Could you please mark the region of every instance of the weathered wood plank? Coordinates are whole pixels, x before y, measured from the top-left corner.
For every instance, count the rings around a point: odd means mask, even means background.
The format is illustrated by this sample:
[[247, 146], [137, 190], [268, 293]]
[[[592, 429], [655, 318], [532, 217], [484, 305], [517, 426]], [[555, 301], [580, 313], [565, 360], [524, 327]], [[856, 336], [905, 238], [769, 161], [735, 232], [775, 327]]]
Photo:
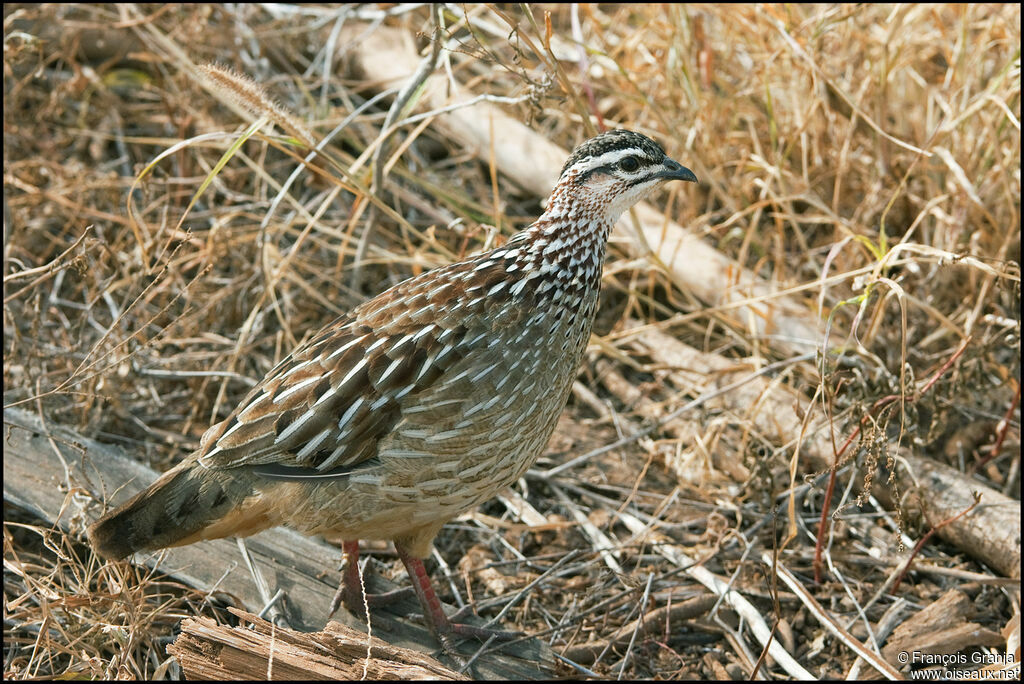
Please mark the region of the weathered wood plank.
[[[82, 535], [84, 518], [91, 521], [101, 513], [96, 501], [108, 500], [111, 504], [122, 502], [158, 477], [156, 472], [123, 454], [118, 448], [88, 439], [59, 424], [44, 427], [37, 415], [13, 407], [4, 411], [4, 500], [29, 512], [50, 524], [58, 524], [66, 531]], [[322, 630], [328, 621], [329, 606], [340, 580], [338, 548], [281, 527], [245, 539], [252, 560], [272, 593], [284, 589], [283, 613], [289, 627], [306, 632]], [[215, 587], [238, 598], [247, 610], [259, 613], [264, 601], [233, 540], [214, 540], [152, 554], [136, 554], [135, 560], [161, 571], [195, 588], [208, 591]], [[554, 658], [546, 644], [534, 639], [508, 644], [499, 652], [489, 652], [474, 662], [473, 676], [486, 679], [534, 679], [551, 677]], [[372, 611], [373, 634], [394, 645], [434, 655], [440, 647], [427, 628], [403, 615], [421, 612], [415, 598]], [[365, 623], [341, 609], [333, 619], [365, 633]], [[372, 573], [366, 577], [369, 591], [385, 591], [396, 586]], [[460, 650], [472, 655], [479, 644], [467, 641]], [[470, 616], [465, 621], [483, 625], [483, 621]]]
[[366, 635], [333, 621], [321, 632], [303, 633], [276, 626], [253, 615], [231, 608], [231, 612], [240, 617], [243, 624], [237, 626], [219, 625], [207, 617], [189, 618], [182, 622], [182, 634], [167, 650], [178, 659], [187, 677], [193, 680], [361, 680], [461, 680], [469, 678], [453, 671], [434, 659], [418, 651], [396, 647], [372, 636], [368, 645]]

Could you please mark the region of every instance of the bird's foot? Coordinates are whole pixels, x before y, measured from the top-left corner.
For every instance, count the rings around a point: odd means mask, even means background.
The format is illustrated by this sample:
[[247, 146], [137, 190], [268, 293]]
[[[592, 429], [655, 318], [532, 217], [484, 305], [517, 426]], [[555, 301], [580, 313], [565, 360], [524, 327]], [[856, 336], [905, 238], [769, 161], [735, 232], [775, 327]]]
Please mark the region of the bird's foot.
[[465, 605], [446, 619], [452, 627], [451, 633], [461, 637], [470, 637], [485, 641], [492, 638], [498, 641], [509, 641], [524, 636], [524, 632], [493, 629], [457, 622], [461, 619], [473, 613], [471, 605]]
[[508, 641], [523, 636], [522, 632], [509, 631], [487, 628], [445, 620], [440, 624], [431, 623], [430, 626], [441, 646], [441, 651], [450, 657], [458, 666], [463, 671], [470, 667], [476, 656], [468, 657], [457, 649], [457, 643], [467, 638], [474, 638], [486, 643], [493, 640], [502, 641]]
[[[463, 638], [474, 638], [485, 642], [491, 640], [507, 641], [524, 635], [519, 632], [492, 629], [453, 621], [444, 613], [441, 604], [434, 591], [421, 559], [410, 556], [401, 545], [396, 544], [396, 550], [406, 566], [418, 598], [424, 610], [424, 619], [442, 646], [443, 651], [465, 668], [469, 663], [456, 647], [456, 640]], [[455, 614], [456, 619], [464, 615], [466, 608]]]
[[380, 593], [363, 592], [361, 584], [352, 589], [343, 580], [332, 600], [329, 616], [333, 616], [342, 604], [347, 610], [355, 615], [365, 617], [366, 606], [381, 606], [388, 605], [407, 598], [414, 597], [415, 593], [412, 587], [400, 588]]
[[462, 623], [450, 622], [451, 634], [461, 637], [471, 638], [475, 638], [481, 641], [486, 641], [493, 638], [498, 641], [509, 641], [524, 636], [524, 632], [488, 628]]
[[332, 600], [329, 616], [333, 616], [342, 604], [353, 614], [367, 618], [365, 614], [368, 606], [375, 606], [386, 605], [416, 595], [412, 587], [401, 588], [381, 593], [373, 593], [365, 592], [365, 584], [359, 572], [358, 563], [359, 554], [358, 541], [343, 541], [344, 560], [342, 581]]

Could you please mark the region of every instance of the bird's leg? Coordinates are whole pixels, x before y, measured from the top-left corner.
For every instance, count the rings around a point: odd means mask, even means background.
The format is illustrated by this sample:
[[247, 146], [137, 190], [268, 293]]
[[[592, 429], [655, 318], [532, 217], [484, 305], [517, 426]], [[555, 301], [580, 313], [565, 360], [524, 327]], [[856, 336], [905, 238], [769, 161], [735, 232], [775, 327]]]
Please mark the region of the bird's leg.
[[364, 613], [366, 606], [365, 595], [358, 568], [359, 554], [358, 540], [342, 541], [343, 559], [343, 575], [342, 580], [332, 600], [330, 615], [334, 614], [342, 602], [350, 612], [356, 615]]
[[405, 565], [429, 626], [447, 651], [457, 656], [459, 655], [451, 643], [451, 636], [474, 637], [481, 640], [486, 640], [493, 637], [498, 640], [509, 640], [522, 636], [521, 632], [508, 631], [484, 628], [467, 624], [451, 622], [444, 612], [435, 592], [422, 560], [409, 555], [401, 544], [395, 543], [396, 551]]
[[342, 581], [332, 600], [329, 616], [334, 614], [342, 603], [353, 614], [368, 619], [365, 614], [367, 605], [382, 605], [408, 597], [413, 589], [407, 587], [376, 594], [365, 592], [358, 568], [359, 554], [358, 540], [342, 542], [344, 561], [344, 568]]

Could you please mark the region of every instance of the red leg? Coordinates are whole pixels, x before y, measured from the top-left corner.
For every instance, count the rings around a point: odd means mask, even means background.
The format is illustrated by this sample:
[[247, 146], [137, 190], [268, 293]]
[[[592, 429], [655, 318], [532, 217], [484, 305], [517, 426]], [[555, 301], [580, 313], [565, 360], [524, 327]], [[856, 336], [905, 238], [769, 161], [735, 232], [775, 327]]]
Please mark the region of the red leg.
[[444, 612], [440, 602], [433, 589], [432, 584], [421, 559], [410, 556], [400, 545], [396, 543], [396, 551], [405, 565], [417, 596], [423, 608], [428, 625], [445, 648], [445, 650], [458, 655], [450, 641], [451, 635], [473, 637], [483, 640], [493, 637], [500, 640], [507, 640], [519, 637], [523, 633], [477, 627], [472, 625], [451, 622]]
[[363, 590], [360, 580], [358, 567], [359, 551], [358, 540], [342, 542], [344, 568], [342, 581], [332, 600], [329, 616], [333, 616], [342, 602], [347, 609], [357, 615], [363, 614], [365, 610]]
[[342, 603], [351, 612], [366, 619], [366, 605], [383, 605], [407, 597], [412, 589], [402, 588], [379, 594], [365, 593], [358, 569], [359, 553], [358, 540], [342, 542], [344, 561], [344, 571], [342, 581], [332, 601], [329, 616], [333, 615]]

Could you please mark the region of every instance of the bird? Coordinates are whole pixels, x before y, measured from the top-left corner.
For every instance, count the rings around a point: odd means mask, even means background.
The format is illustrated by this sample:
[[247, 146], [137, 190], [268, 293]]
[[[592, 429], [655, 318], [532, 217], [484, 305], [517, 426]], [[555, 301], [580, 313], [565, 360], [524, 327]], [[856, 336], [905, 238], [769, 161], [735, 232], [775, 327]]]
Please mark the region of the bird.
[[357, 570], [358, 540], [390, 540], [404, 564], [428, 625], [445, 650], [454, 653], [455, 638], [509, 638], [519, 634], [453, 622], [443, 611], [423, 562], [443, 524], [484, 502], [523, 476], [546, 446], [565, 404], [592, 333], [608, 236], [621, 214], [668, 180], [697, 182], [693, 172], [668, 156], [661, 145], [641, 133], [616, 128], [584, 141], [568, 156], [541, 216], [500, 246], [402, 281], [325, 326], [272, 368], [229, 416], [203, 433], [198, 449], [129, 501], [105, 513], [86, 530], [91, 544], [99, 556], [116, 561], [132, 554], [229, 536], [246, 536], [277, 525], [341, 540], [347, 564], [338, 595], [347, 608], [360, 615], [366, 599]]

